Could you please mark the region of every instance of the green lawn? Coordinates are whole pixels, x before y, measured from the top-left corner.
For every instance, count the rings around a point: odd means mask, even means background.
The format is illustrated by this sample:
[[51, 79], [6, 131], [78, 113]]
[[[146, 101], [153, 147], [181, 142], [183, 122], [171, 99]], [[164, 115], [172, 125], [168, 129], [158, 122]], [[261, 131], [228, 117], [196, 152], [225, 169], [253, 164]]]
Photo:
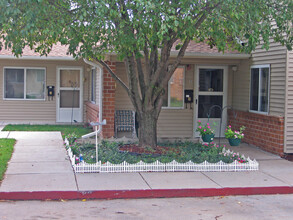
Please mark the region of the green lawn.
[[92, 129], [89, 127], [85, 127], [81, 125], [33, 125], [25, 124], [13, 125], [9, 124], [8, 126], [7, 124], [3, 130], [4, 131], [60, 131], [62, 134], [62, 136], [74, 133], [79, 137], [80, 137], [85, 134], [92, 132]]
[[7, 168], [7, 164], [11, 157], [13, 151], [13, 147], [15, 143], [15, 140], [13, 139], [0, 139], [0, 181], [2, 180], [5, 172]]

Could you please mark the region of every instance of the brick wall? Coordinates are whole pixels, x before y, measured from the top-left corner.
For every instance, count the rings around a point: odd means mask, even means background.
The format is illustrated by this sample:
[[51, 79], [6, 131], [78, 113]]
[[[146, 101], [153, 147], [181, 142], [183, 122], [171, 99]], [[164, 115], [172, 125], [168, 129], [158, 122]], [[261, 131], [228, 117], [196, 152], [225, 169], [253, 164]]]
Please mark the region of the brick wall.
[[[103, 84], [103, 119], [107, 119], [107, 124], [103, 126], [102, 131], [103, 138], [109, 138], [113, 136], [114, 136], [114, 123], [115, 103], [115, 94], [116, 84], [114, 79], [106, 69], [104, 69]], [[116, 63], [114, 62], [107, 62], [107, 63], [113, 72], [116, 72]]]
[[88, 101], [86, 103], [85, 101], [86, 109], [86, 123], [92, 122], [96, 122], [100, 119], [98, 117], [99, 115], [99, 110], [98, 106]]
[[234, 118], [232, 110], [229, 110], [228, 113], [229, 119], [229, 123], [232, 127], [232, 129], [238, 129], [242, 126], [246, 127], [245, 133], [245, 137], [243, 140], [244, 143], [252, 144], [272, 153], [277, 154], [282, 156], [284, 152], [284, 117], [272, 116], [240, 111], [234, 111], [238, 115]]

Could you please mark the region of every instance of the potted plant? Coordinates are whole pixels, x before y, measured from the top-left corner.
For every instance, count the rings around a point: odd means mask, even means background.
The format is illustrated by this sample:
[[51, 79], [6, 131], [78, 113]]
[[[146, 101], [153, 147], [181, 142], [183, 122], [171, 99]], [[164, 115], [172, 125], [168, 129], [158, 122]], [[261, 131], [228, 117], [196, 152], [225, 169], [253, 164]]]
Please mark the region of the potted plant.
[[201, 121], [199, 119], [198, 123], [198, 127], [197, 127], [196, 131], [200, 132], [200, 134], [202, 138], [203, 142], [207, 142], [209, 143], [213, 141], [214, 135], [214, 129], [212, 129], [211, 125], [208, 123], [205, 124], [207, 125], [203, 125]]
[[239, 143], [240, 145], [242, 139], [244, 138], [244, 133], [242, 132], [246, 129], [245, 128], [244, 126], [241, 126], [239, 131], [235, 130], [232, 130], [231, 125], [229, 125], [226, 130], [225, 133], [225, 137], [228, 139], [231, 146], [239, 146]]

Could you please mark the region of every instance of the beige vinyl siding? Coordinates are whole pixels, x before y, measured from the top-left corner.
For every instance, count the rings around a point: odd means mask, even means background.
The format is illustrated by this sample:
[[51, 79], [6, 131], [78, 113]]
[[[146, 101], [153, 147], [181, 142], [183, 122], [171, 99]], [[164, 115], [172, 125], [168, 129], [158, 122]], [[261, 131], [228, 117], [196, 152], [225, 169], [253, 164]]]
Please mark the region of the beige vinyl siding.
[[287, 100], [286, 107], [285, 126], [285, 135], [284, 139], [285, 139], [284, 143], [285, 147], [284, 152], [287, 153], [293, 153], [293, 52], [291, 51], [292, 52], [287, 52], [287, 82], [286, 89], [287, 87], [286, 102]]
[[[126, 110], [124, 109], [134, 110], [134, 108], [128, 95], [124, 88], [118, 83], [116, 83], [115, 102], [115, 110]], [[127, 76], [126, 71], [125, 64], [121, 62], [117, 62], [119, 63], [116, 63], [116, 73], [121, 80], [127, 84], [128, 80], [127, 81]]]
[[277, 43], [271, 42], [270, 49], [267, 51], [263, 49], [262, 50], [260, 45], [252, 54], [252, 61], [251, 65], [259, 65], [270, 64], [270, 87], [269, 108], [269, 115], [284, 116], [285, 114], [284, 108], [285, 106], [285, 93], [286, 71], [286, 48]]
[[[82, 67], [84, 75], [83, 95], [84, 101], [89, 100], [89, 72], [87, 66], [84, 62], [80, 61], [65, 61], [41, 60], [34, 60], [8, 59], [6, 60], [0, 60], [0, 121], [30, 122], [56, 122], [56, 98], [57, 94], [56, 75], [57, 67], [71, 67], [75, 66]], [[45, 88], [45, 100], [3, 100], [4, 96], [3, 91], [4, 93], [4, 77], [3, 75], [4, 67], [42, 67], [46, 69], [46, 86], [50, 85], [55, 86], [55, 95], [53, 101], [49, 101], [47, 95], [47, 88]], [[84, 107], [84, 113], [85, 111], [85, 105]]]
[[232, 79], [232, 106], [235, 110], [248, 111], [249, 109], [249, 98], [250, 90], [249, 92], [250, 86], [250, 61], [248, 60], [242, 60], [237, 67], [237, 72], [233, 72], [230, 68], [230, 75]]

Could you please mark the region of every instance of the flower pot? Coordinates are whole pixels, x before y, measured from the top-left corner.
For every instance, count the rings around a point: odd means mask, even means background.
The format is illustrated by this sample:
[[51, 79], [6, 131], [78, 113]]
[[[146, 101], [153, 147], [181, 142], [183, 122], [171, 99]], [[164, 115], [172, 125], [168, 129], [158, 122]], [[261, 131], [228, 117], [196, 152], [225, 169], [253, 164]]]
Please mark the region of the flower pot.
[[241, 144], [241, 139], [235, 138], [229, 138], [228, 141], [229, 139], [229, 144], [232, 146], [239, 146], [240, 142]]
[[202, 138], [203, 142], [208, 142], [208, 143], [212, 142], [213, 138], [214, 138], [214, 134], [205, 134], [207, 135], [202, 135]]

